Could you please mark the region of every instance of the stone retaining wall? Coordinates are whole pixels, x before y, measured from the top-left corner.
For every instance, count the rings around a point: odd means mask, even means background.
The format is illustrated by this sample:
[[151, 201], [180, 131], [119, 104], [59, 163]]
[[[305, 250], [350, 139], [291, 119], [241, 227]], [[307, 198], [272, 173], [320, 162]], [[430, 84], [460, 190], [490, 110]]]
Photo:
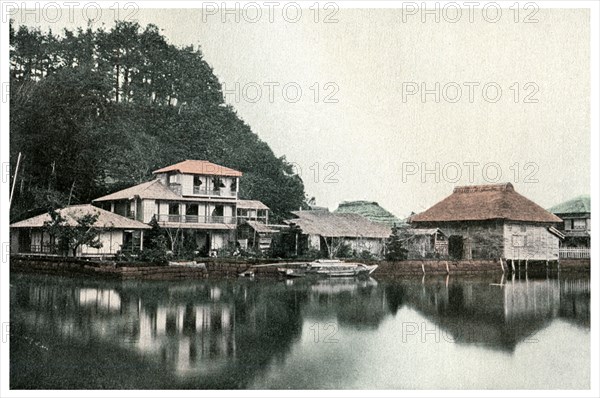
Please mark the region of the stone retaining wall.
[[[33, 257], [11, 256], [10, 269], [15, 272], [29, 272], [55, 274], [69, 276], [87, 275], [104, 278], [127, 279], [197, 279], [211, 277], [221, 278], [228, 277], [236, 277], [242, 272], [250, 270], [258, 277], [276, 277], [279, 263], [285, 263], [285, 260], [257, 260], [251, 261], [239, 259], [217, 259], [213, 258], [200, 261], [201, 267], [178, 266], [164, 266], [152, 264], [121, 263], [50, 257]], [[436, 274], [462, 274], [488, 272], [503, 273], [499, 260], [472, 260], [455, 261], [433, 260], [407, 260], [394, 262], [386, 261], [366, 261], [365, 263], [380, 265], [372, 276], [390, 276]], [[568, 270], [590, 272], [590, 260], [582, 259], [561, 260], [560, 265], [561, 270]], [[556, 262], [550, 263], [547, 267], [545, 262], [528, 262], [528, 271], [545, 270], [557, 270]], [[525, 265], [523, 261], [520, 266], [521, 271], [525, 271]], [[509, 273], [508, 264], [504, 263], [505, 271]], [[266, 266], [261, 266], [261, 264], [273, 264]]]

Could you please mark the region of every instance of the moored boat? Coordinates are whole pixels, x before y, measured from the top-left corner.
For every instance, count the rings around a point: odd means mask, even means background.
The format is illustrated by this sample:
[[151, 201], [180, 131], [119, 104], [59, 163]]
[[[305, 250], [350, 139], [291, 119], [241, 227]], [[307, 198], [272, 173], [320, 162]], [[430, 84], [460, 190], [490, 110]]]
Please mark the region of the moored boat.
[[289, 278], [310, 276], [337, 277], [352, 277], [367, 276], [373, 273], [377, 269], [378, 265], [371, 265], [371, 266], [360, 263], [350, 262], [344, 262], [340, 260], [317, 260], [295, 268], [278, 268], [278, 272], [284, 276]]

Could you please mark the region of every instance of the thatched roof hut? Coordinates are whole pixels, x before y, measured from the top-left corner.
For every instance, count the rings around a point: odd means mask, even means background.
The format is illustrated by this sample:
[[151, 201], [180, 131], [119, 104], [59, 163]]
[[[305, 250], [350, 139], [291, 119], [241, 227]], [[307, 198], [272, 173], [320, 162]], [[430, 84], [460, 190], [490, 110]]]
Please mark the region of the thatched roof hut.
[[452, 194], [425, 211], [412, 217], [410, 221], [414, 223], [433, 222], [442, 222], [500, 220], [545, 223], [561, 223], [561, 219], [515, 191], [511, 183], [502, 184], [467, 186], [456, 187]]

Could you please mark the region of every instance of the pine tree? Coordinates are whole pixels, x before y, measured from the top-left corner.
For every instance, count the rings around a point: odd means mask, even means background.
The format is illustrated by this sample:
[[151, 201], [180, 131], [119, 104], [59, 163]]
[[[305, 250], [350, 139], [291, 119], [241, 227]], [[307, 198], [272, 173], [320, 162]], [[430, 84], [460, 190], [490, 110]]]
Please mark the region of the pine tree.
[[386, 243], [386, 259], [390, 261], [397, 261], [406, 260], [407, 256], [408, 250], [403, 247], [402, 238], [403, 232], [403, 228], [396, 225], [392, 226], [392, 233], [388, 239]]

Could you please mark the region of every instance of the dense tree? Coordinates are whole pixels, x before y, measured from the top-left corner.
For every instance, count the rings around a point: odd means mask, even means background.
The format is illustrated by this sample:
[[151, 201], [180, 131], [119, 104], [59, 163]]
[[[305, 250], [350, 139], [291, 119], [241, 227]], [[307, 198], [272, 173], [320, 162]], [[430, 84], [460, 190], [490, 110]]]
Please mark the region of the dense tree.
[[395, 225], [392, 228], [392, 233], [387, 240], [386, 245], [386, 260], [393, 261], [399, 261], [407, 259], [408, 250], [404, 246], [405, 237], [406, 233], [406, 228]]
[[94, 226], [98, 219], [99, 214], [86, 214], [78, 217], [74, 217], [75, 225], [56, 211], [53, 210], [49, 212], [51, 220], [44, 223], [44, 231], [48, 233], [55, 245], [53, 251], [63, 255], [70, 256], [68, 255], [76, 256], [78, 248], [84, 245], [99, 249], [103, 246], [99, 239], [99, 229]]
[[11, 88], [11, 164], [13, 171], [18, 152], [24, 155], [11, 215], [13, 221], [62, 205], [88, 202], [96, 197], [151, 178], [151, 170], [186, 159], [204, 159], [241, 170], [244, 174], [240, 188], [241, 197], [261, 200], [273, 209], [275, 221], [303, 205], [304, 185], [284, 157], [278, 158], [224, 100], [219, 81], [199, 50], [192, 47], [179, 48], [168, 43], [157, 26], [151, 25], [143, 28], [136, 23], [118, 21], [112, 29], [93, 29], [64, 30], [60, 36], [30, 28], [10, 26]]

